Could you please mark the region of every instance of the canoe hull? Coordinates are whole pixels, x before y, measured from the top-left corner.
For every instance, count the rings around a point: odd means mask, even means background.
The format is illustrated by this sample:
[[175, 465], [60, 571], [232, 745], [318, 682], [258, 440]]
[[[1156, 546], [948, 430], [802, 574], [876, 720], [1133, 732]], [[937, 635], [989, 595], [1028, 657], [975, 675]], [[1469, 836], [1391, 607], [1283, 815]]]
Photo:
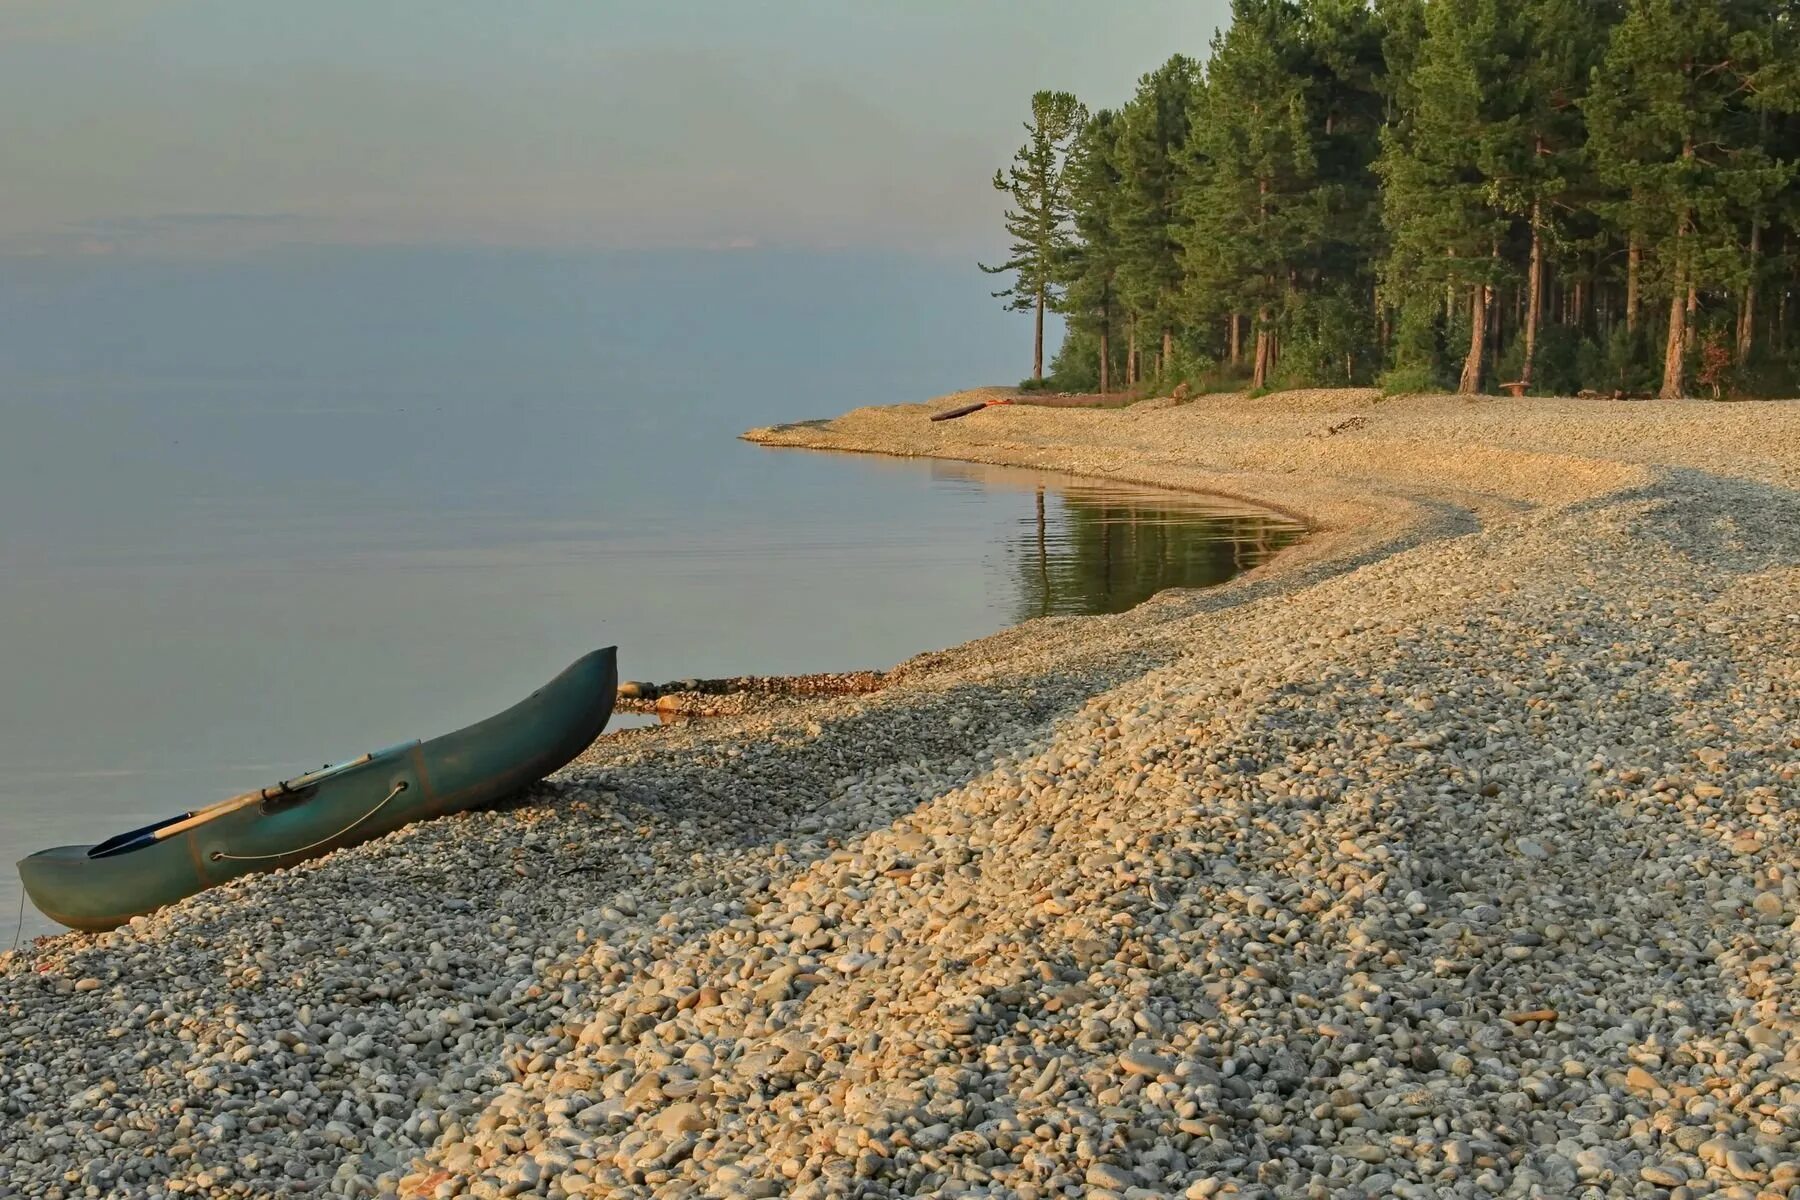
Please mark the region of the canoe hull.
[[411, 822], [456, 812], [493, 801], [536, 782], [571, 761], [597, 737], [610, 717], [617, 686], [616, 651], [609, 647], [586, 655], [524, 701], [488, 719], [431, 740], [395, 748], [299, 792], [249, 804], [126, 852], [94, 857], [90, 845], [57, 847], [28, 856], [17, 864], [26, 892], [36, 907], [53, 920], [78, 929], [102, 930], [242, 875], [284, 867], [389, 833]]

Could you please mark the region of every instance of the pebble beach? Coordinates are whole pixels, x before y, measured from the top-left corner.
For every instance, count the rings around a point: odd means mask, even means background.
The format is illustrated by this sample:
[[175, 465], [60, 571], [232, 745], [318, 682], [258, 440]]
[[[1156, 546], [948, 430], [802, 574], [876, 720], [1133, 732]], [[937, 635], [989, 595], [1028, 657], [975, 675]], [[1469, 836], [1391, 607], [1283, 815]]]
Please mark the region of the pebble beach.
[[903, 1197], [1114, 1198], [1800, 1197], [1800, 404], [1412, 398], [1342, 390], [1155, 400], [1111, 411], [1007, 405], [932, 424], [981, 392], [750, 432], [762, 444], [971, 460], [1233, 495], [1305, 520], [1310, 537], [1222, 588], [1166, 592], [1120, 616], [1050, 617], [897, 665], [872, 692], [772, 697], [703, 721], [614, 733], [516, 804], [418, 825], [290, 870], [244, 879], [104, 934], [51, 937], [0, 958], [0, 1197]]

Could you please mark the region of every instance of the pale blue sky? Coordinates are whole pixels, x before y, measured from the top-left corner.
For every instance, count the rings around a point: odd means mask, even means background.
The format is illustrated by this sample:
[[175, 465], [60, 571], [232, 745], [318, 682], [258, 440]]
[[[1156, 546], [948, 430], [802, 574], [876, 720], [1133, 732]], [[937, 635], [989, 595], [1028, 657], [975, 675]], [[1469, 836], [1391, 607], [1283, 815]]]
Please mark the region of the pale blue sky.
[[996, 249], [998, 200], [986, 181], [1017, 144], [1031, 90], [1066, 87], [1091, 103], [1114, 104], [1171, 51], [1202, 54], [1226, 0], [765, 0], [3, 0], [0, 4], [0, 254], [208, 256], [283, 243], [609, 248], [772, 246], [967, 255]]

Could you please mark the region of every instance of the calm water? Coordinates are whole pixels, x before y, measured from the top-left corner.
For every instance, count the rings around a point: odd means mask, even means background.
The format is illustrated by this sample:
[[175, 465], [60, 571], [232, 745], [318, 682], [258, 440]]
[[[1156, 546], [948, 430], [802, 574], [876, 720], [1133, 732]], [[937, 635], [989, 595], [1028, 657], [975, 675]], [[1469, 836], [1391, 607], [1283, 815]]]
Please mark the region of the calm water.
[[[269, 267], [136, 268], [42, 274], [0, 297], [0, 911], [12, 918], [19, 898], [10, 860], [41, 845], [87, 840], [374, 746], [441, 732], [510, 704], [591, 646], [618, 643], [625, 676], [647, 679], [877, 667], [1039, 614], [1124, 610], [1163, 586], [1213, 584], [1272, 553], [1297, 533], [1286, 524], [1193, 498], [969, 466], [760, 449], [735, 440], [743, 426], [939, 392], [969, 379], [1004, 377], [982, 357], [1019, 329], [958, 307], [964, 282], [889, 265], [887, 306], [848, 315], [829, 296], [841, 263], [763, 265], [690, 263], [652, 287], [626, 263], [420, 258], [371, 265], [359, 259]], [[667, 333], [698, 296], [734, 292], [764, 303], [725, 307], [683, 327], [700, 348]], [[937, 352], [906, 365], [863, 324], [881, 318]], [[51, 928], [28, 912], [27, 933]]]

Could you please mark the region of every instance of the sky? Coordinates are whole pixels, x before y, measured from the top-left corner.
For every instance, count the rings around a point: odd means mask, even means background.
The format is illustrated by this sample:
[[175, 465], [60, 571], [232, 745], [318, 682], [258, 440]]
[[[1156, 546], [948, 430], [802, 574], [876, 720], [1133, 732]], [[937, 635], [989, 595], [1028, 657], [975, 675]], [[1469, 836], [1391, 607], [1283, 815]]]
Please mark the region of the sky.
[[1032, 91], [1065, 88], [1095, 106], [1122, 102], [1139, 76], [1176, 51], [1201, 56], [1227, 5], [1219, 0], [400, 0], [0, 0], [0, 256], [214, 258], [291, 245], [474, 247], [601, 250], [856, 249], [932, 257], [998, 253], [1001, 199], [988, 181], [1019, 144]]

